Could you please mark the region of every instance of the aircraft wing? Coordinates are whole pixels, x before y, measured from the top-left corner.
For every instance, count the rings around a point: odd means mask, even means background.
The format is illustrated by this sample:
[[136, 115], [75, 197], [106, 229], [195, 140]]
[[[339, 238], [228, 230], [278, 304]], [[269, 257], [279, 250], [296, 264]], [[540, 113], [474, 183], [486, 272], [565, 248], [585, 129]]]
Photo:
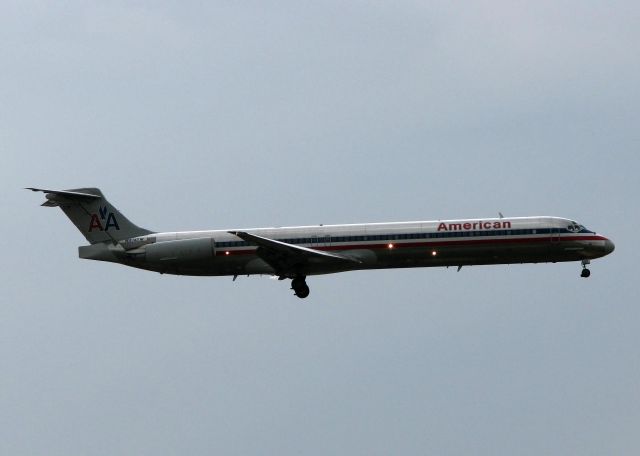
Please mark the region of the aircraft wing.
[[240, 231], [230, 231], [229, 233], [234, 235], [250, 243], [258, 246], [257, 255], [273, 267], [279, 274], [294, 271], [296, 267], [299, 267], [309, 263], [360, 263], [360, 260], [337, 254], [301, 246], [291, 244]]

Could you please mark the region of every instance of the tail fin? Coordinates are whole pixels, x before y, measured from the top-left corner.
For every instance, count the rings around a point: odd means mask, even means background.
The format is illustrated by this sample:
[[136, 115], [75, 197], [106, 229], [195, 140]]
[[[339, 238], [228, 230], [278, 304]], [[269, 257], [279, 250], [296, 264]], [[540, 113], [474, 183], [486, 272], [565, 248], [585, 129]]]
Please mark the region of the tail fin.
[[91, 244], [108, 241], [115, 242], [121, 240], [153, 233], [150, 231], [139, 227], [131, 222], [113, 206], [109, 203], [98, 188], [84, 188], [65, 190], [52, 190], [33, 188], [26, 188], [30, 190], [44, 192], [47, 199], [42, 205], [48, 207], [60, 207], [63, 211]]

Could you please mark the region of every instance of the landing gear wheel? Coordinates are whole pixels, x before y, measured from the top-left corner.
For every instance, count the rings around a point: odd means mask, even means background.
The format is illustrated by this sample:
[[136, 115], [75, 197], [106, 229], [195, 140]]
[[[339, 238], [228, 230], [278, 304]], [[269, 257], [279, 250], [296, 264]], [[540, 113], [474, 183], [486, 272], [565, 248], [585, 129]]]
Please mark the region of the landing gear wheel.
[[293, 279], [290, 287], [294, 290], [294, 294], [301, 299], [305, 298], [310, 294], [310, 290], [307, 284], [306, 285], [305, 277], [298, 277]]
[[584, 268], [581, 273], [581, 277], [586, 278], [588, 278], [589, 277], [591, 273], [589, 269], [585, 268]]

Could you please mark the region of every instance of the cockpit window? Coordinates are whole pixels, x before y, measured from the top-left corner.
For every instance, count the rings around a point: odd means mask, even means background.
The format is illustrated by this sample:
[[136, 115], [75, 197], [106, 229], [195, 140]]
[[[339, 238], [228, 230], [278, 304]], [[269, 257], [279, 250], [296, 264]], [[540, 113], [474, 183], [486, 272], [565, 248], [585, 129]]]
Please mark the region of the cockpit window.
[[567, 231], [574, 233], [592, 233], [592, 231], [589, 231], [585, 226], [581, 225], [574, 221], [573, 221], [566, 227]]

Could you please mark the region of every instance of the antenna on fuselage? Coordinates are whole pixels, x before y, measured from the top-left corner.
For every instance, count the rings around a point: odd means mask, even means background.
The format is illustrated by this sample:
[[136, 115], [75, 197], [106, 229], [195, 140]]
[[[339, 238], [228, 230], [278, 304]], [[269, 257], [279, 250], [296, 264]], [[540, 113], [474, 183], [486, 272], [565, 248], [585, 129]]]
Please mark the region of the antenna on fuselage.
[[503, 216], [502, 212], [499, 212], [499, 218], [502, 219], [504, 218], [504, 214]]

